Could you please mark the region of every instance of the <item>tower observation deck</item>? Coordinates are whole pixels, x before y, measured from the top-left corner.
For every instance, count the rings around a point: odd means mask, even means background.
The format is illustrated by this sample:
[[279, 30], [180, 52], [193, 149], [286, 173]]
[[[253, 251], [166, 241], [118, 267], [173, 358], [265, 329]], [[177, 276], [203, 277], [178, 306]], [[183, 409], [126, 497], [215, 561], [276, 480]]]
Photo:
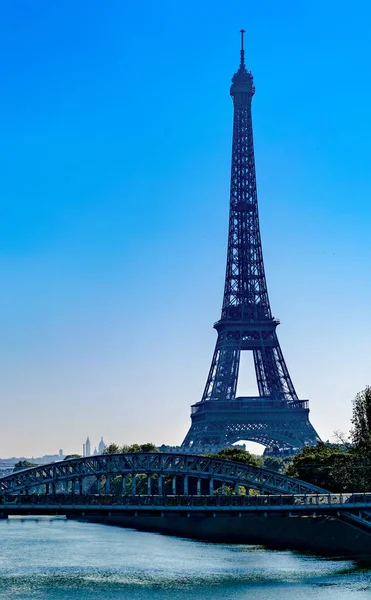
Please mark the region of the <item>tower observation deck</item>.
[[[214, 325], [218, 335], [209, 373], [201, 401], [191, 407], [191, 427], [182, 445], [185, 451], [198, 452], [221, 449], [241, 440], [256, 441], [277, 452], [293, 452], [305, 445], [314, 445], [319, 438], [309, 420], [308, 400], [299, 400], [282, 353], [276, 331], [279, 321], [272, 316], [265, 274], [259, 223], [251, 106], [255, 90], [252, 73], [245, 66], [244, 30], [241, 30], [240, 65], [232, 80], [230, 91], [234, 107], [229, 223], [227, 261], [221, 317]], [[252, 351], [259, 395], [255, 397], [236, 397], [241, 351]]]

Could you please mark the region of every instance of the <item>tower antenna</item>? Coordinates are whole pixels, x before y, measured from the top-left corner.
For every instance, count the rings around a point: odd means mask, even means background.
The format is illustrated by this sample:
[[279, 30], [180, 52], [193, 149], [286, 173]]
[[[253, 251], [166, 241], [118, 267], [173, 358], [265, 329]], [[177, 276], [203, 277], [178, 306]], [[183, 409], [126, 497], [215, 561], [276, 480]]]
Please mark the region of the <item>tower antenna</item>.
[[243, 29], [240, 30], [241, 36], [241, 48], [240, 53], [241, 57], [240, 62], [240, 66], [243, 67], [245, 66], [245, 60], [244, 41], [244, 36], [245, 30]]

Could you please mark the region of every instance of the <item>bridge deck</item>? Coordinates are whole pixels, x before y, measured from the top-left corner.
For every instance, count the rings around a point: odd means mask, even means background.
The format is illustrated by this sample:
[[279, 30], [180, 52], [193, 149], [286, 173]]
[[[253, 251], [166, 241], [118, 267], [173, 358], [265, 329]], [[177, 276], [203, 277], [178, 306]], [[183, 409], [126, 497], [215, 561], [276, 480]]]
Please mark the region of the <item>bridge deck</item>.
[[215, 513], [232, 512], [255, 513], [275, 512], [280, 513], [301, 513], [306, 512], [322, 514], [327, 513], [337, 513], [338, 511], [357, 512], [365, 510], [371, 511], [371, 493], [367, 494], [325, 494], [303, 495], [275, 495], [245, 496], [241, 495], [183, 496], [170, 495], [166, 496], [142, 496], [86, 495], [58, 494], [52, 495], [5, 495], [0, 500], [0, 514], [30, 514], [42, 511], [49, 513], [104, 511], [124, 512], [136, 510], [143, 511], [164, 512], [193, 512], [202, 511]]

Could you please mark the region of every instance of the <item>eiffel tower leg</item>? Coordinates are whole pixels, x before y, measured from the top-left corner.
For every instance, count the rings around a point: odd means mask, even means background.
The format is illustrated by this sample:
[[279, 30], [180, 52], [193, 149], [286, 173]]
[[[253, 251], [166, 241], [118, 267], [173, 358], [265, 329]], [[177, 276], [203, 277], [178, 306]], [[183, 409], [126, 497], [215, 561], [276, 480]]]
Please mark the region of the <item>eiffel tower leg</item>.
[[275, 396], [278, 401], [284, 401], [291, 402], [299, 399], [298, 398], [293, 385], [277, 338], [276, 336], [276, 345], [272, 347], [263, 347], [254, 351], [254, 360], [258, 386], [260, 396]]
[[233, 346], [227, 346], [222, 335], [219, 335], [203, 396], [201, 401], [216, 400], [230, 400], [235, 397], [238, 377], [240, 358], [240, 348]]

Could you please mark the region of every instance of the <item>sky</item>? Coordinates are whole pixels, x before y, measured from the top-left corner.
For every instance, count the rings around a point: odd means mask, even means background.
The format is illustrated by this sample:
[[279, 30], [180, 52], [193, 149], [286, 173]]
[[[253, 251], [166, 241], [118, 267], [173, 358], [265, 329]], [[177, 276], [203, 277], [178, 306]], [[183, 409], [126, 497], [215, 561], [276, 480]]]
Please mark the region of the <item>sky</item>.
[[[371, 219], [370, 114], [371, 96], [369, 26], [371, 10], [368, 0], [310, 0], [203, 2], [87, 0], [57, 2], [14, 0], [0, 4], [0, 385], [1, 417], [0, 456], [38, 456], [63, 449], [65, 453], [79, 452], [88, 434], [94, 447], [103, 435], [106, 442], [181, 444], [190, 424], [190, 405], [201, 399], [216, 339], [212, 325], [220, 316], [226, 258], [232, 123], [230, 80], [239, 63], [239, 29], [245, 28], [246, 61], [256, 84], [253, 113], [259, 206], [265, 266], [273, 314], [281, 320], [278, 337], [299, 398], [310, 399], [311, 422], [325, 441], [337, 430], [349, 431], [353, 396], [371, 382], [371, 259], [370, 226]], [[240, 370], [239, 393], [254, 393], [256, 388], [249, 355]]]

